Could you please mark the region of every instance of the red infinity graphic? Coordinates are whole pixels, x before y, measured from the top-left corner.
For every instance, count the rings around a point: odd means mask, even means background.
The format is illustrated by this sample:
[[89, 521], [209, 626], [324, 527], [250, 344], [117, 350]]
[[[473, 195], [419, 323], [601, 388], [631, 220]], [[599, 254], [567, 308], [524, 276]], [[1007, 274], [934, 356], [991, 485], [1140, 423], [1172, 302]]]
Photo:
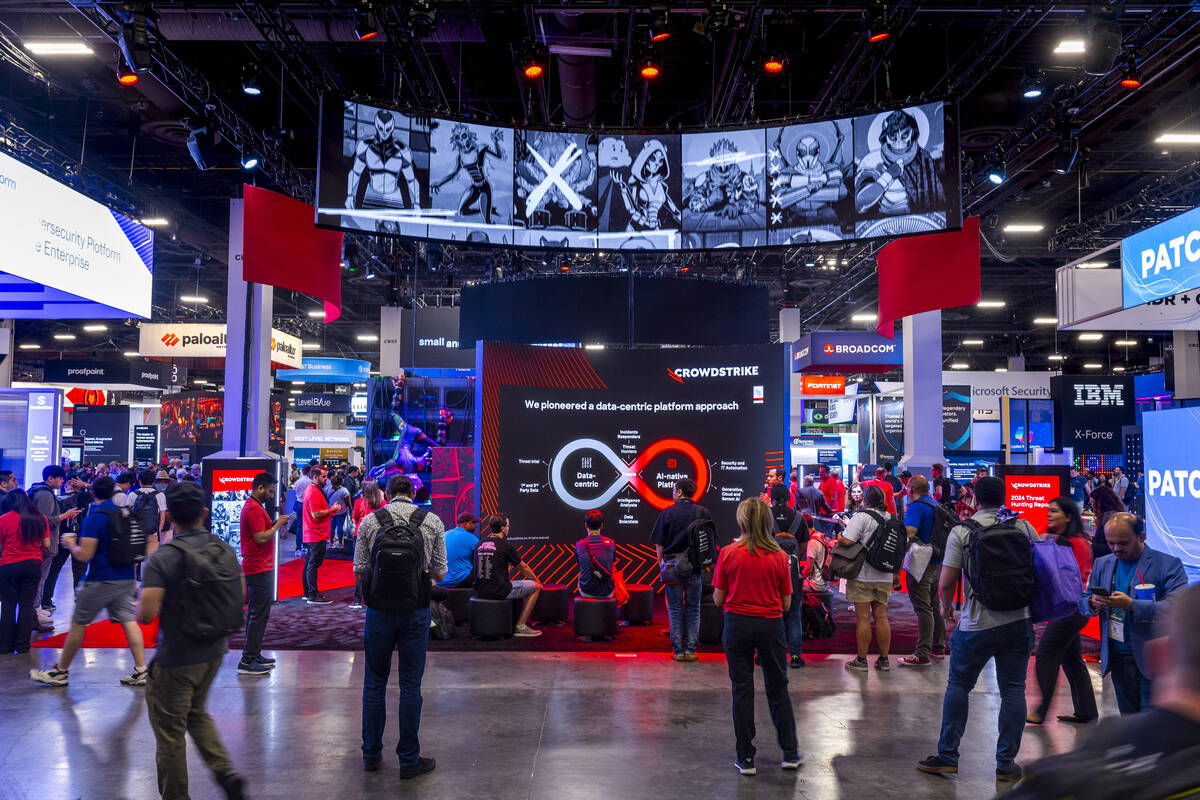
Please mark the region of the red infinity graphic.
[[674, 438], [658, 440], [645, 449], [630, 466], [635, 475], [629, 479], [630, 483], [646, 501], [660, 510], [671, 506], [674, 502], [672, 498], [664, 498], [657, 494], [650, 485], [642, 480], [640, 473], [654, 458], [666, 451], [677, 451], [685, 455], [692, 463], [695, 468], [697, 489], [692, 501], [699, 502], [708, 487], [709, 477], [709, 470], [707, 462], [697, 448], [685, 440]]

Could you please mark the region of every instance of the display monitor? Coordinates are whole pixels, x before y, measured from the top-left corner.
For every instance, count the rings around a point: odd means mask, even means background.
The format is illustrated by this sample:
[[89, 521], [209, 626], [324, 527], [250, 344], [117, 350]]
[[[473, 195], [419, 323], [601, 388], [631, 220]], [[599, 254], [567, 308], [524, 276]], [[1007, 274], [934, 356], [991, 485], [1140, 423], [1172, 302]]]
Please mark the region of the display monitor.
[[1064, 465], [1025, 465], [997, 464], [996, 473], [1005, 483], [1005, 506], [1018, 513], [1020, 517], [1030, 523], [1039, 534], [1047, 531], [1047, 518], [1049, 503], [1057, 497], [1070, 496], [1070, 468]]
[[1197, 467], [1197, 454], [1200, 450], [1200, 408], [1193, 407], [1149, 412], [1141, 415], [1145, 474], [1140, 486], [1144, 492], [1146, 539], [1147, 544], [1157, 550], [1179, 558], [1186, 566], [1190, 582], [1200, 581], [1200, 533], [1198, 529], [1196, 509], [1200, 506], [1200, 471]]
[[783, 125], [667, 132], [498, 126], [419, 113], [327, 95], [321, 107], [317, 221], [322, 226], [448, 242], [546, 248], [661, 251], [816, 244], [925, 233], [961, 227], [957, 134], [946, 103], [939, 101], [879, 110], [859, 116], [800, 121]]
[[[237, 555], [239, 562], [242, 558], [241, 539], [241, 515], [243, 507], [250, 500], [254, 478], [260, 473], [267, 472], [279, 480], [281, 462], [275, 459], [259, 458], [206, 458], [203, 462], [202, 485], [209, 502], [209, 531], [231, 546]], [[273, 561], [272, 586], [273, 595], [277, 594], [279, 561], [277, 556]], [[281, 504], [286, 492], [284, 487], [276, 483], [277, 504]], [[279, 537], [272, 537], [270, 545], [279, 548]], [[268, 508], [268, 514], [273, 516], [274, 509]]]

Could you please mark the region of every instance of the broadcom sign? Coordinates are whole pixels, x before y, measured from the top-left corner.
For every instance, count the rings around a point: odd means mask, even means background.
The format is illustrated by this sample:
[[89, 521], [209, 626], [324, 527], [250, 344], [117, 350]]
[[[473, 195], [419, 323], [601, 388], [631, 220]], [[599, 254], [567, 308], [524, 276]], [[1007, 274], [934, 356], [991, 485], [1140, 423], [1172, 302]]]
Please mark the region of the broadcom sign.
[[793, 372], [847, 371], [852, 372], [885, 372], [901, 365], [903, 360], [902, 336], [898, 333], [893, 340], [873, 333], [844, 331], [816, 331], [802, 337], [793, 344]]

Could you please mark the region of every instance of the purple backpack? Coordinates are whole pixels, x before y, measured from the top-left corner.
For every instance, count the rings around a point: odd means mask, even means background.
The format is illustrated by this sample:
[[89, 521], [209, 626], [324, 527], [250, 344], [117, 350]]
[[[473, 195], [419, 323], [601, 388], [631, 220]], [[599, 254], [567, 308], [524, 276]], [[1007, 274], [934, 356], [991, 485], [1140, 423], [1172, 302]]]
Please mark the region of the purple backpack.
[[1052, 540], [1033, 542], [1035, 577], [1035, 594], [1029, 606], [1033, 623], [1048, 622], [1064, 618], [1077, 611], [1082, 589], [1082, 580], [1080, 570], [1071, 548], [1062, 546]]

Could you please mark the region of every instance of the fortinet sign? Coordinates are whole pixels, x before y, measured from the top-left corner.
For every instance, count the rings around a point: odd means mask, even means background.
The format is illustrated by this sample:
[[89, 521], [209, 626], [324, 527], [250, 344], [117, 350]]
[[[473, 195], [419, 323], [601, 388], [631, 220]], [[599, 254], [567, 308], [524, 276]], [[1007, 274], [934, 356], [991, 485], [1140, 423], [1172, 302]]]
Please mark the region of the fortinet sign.
[[[139, 333], [139, 355], [161, 358], [225, 358], [227, 342], [226, 325], [221, 323], [186, 324], [155, 323], [142, 323]], [[271, 361], [287, 367], [298, 368], [302, 365], [301, 342], [299, 338], [278, 330], [272, 330], [271, 349]]]
[[1078, 406], [1125, 406], [1125, 398], [1122, 385], [1116, 384], [1077, 384], [1074, 388], [1075, 395], [1074, 404]]

